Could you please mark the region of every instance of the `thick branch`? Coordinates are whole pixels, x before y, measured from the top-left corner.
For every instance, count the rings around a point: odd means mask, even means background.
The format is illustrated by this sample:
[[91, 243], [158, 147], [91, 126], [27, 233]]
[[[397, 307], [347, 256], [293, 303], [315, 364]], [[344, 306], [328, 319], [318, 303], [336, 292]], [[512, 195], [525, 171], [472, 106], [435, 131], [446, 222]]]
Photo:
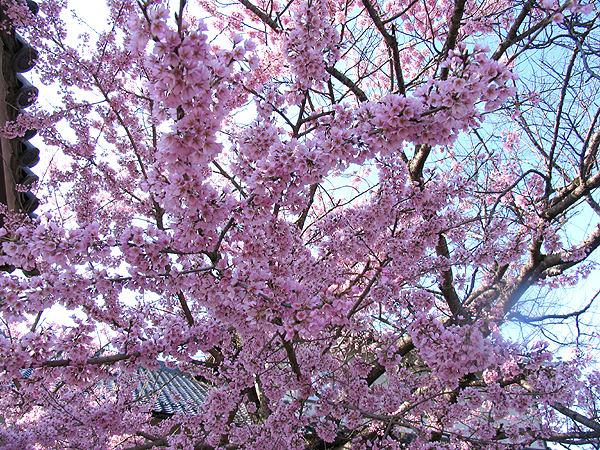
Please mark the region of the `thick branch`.
[[[442, 271], [442, 283], [439, 285], [444, 298], [454, 317], [461, 316], [466, 317], [465, 312], [460, 299], [455, 290], [453, 285], [454, 283], [453, 275], [451, 267]], [[436, 251], [437, 255], [445, 258], [449, 261], [450, 255], [446, 239], [443, 235], [440, 234]]]
[[[375, 362], [374, 366], [369, 373], [366, 380], [369, 386], [375, 383], [386, 371], [385, 367], [378, 362]], [[398, 346], [398, 348], [395, 354], [401, 356], [406, 356], [409, 352], [415, 348], [411, 337], [407, 335], [402, 338]]]
[[[585, 416], [573, 410], [558, 402], [554, 402], [550, 401], [549, 405], [556, 410], [567, 417], [597, 432], [600, 432], [600, 423]], [[540, 394], [532, 385], [525, 380], [522, 380], [520, 383], [522, 387], [523, 387], [528, 391], [535, 394]]]
[[[90, 358], [86, 360], [85, 364], [90, 365], [107, 365], [112, 364], [116, 362], [138, 357], [142, 354], [139, 352], [133, 352], [130, 354], [119, 354], [110, 356], [100, 357], [96, 357]], [[31, 367], [64, 367], [72, 365], [75, 365], [71, 359], [61, 359], [57, 360], [51, 360], [43, 362], [40, 364], [32, 364]]]
[[242, 5], [243, 5], [258, 17], [275, 32], [280, 33], [281, 29], [275, 21], [271, 17], [254, 5], [247, 0], [239, 0]]
[[564, 415], [581, 424], [587, 427], [596, 431], [596, 432], [600, 432], [600, 423], [597, 422], [557, 402], [553, 402], [549, 404], [555, 409]]
[[368, 100], [368, 98], [364, 92], [364, 91], [360, 89], [357, 85], [344, 74], [333, 67], [326, 67], [327, 72], [347, 87], [356, 95], [360, 102], [364, 102]]
[[540, 270], [543, 271], [543, 276], [555, 276], [560, 274], [569, 268], [583, 261], [596, 249], [600, 246], [600, 225], [597, 225], [593, 231], [573, 250], [569, 250], [556, 254], [546, 256], [540, 266]]
[[420, 181], [422, 177], [423, 173], [423, 169], [426, 161], [431, 151], [432, 147], [428, 145], [418, 145], [416, 148], [415, 153], [409, 164], [409, 170], [412, 181]]
[[600, 432], [568, 432], [566, 433], [556, 433], [549, 436], [540, 436], [538, 439], [552, 442], [556, 442], [569, 444], [576, 445], [581, 445], [590, 444], [590, 439], [596, 439], [600, 438]]
[[[466, 0], [457, 0], [454, 9], [450, 23], [450, 28], [444, 47], [442, 55], [444, 59], [448, 56], [449, 52], [455, 48], [462, 19], [464, 12]], [[446, 80], [449, 74], [449, 67], [444, 67], [441, 72], [440, 76], [442, 80]]]
[[543, 218], [549, 221], [554, 219], [567, 210], [571, 206], [587, 195], [593, 189], [600, 187], [600, 171], [582, 183], [579, 178], [572, 181], [568, 187], [561, 192], [561, 194], [553, 198], [548, 209], [542, 214]]
[[288, 341], [282, 336], [280, 336], [284, 348], [285, 348], [288, 359], [290, 363], [291, 370], [296, 374], [297, 379], [300, 380], [302, 375], [300, 368], [292, 342]]
[[180, 290], [177, 295], [178, 298], [183, 311], [187, 321], [190, 327], [194, 325], [194, 320], [186, 300], [184, 295]]
[[524, 6], [521, 12], [513, 24], [508, 34], [504, 40], [493, 55], [491, 59], [499, 60], [500, 58], [510, 46], [517, 42], [517, 34], [519, 29], [523, 22], [528, 16], [534, 4], [534, 0], [529, 0]]
[[302, 212], [296, 223], [297, 227], [301, 230], [303, 229], [305, 222], [311, 207], [313, 203], [315, 194], [318, 187], [318, 183], [315, 183], [310, 186], [309, 197], [309, 201], [307, 205]]
[[405, 94], [405, 85], [402, 74], [398, 44], [396, 38], [388, 32], [378, 13], [370, 0], [361, 0], [374, 24], [384, 39], [388, 47], [392, 53], [394, 68], [396, 74], [398, 87], [399, 92], [403, 95]]
[[[596, 160], [600, 146], [600, 128], [591, 136], [591, 142], [584, 148], [585, 154], [582, 166], [580, 169], [580, 177], [584, 179], [589, 176], [589, 172], [590, 172]], [[600, 114], [600, 107], [596, 115]], [[586, 142], [588, 141], [586, 138]]]

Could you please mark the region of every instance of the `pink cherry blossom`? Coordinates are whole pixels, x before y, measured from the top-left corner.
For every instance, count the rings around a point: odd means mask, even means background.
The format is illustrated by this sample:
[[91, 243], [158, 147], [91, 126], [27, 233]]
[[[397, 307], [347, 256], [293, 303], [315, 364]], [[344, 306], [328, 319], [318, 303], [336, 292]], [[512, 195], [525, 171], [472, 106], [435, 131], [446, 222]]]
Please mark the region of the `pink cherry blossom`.
[[[495, 449], [596, 443], [600, 427], [595, 297], [579, 287], [596, 271], [594, 252], [600, 244], [596, 199], [599, 184], [597, 118], [597, 25], [592, 4], [547, 2], [523, 6], [507, 1], [347, 2], [320, 0], [214, 2], [108, 1], [108, 27], [77, 37], [64, 0], [45, 0], [35, 17], [22, 0], [3, 3], [3, 29], [9, 37], [15, 28], [41, 54], [35, 69], [41, 100], [25, 112], [8, 109], [2, 146], [36, 130], [44, 161], [33, 169], [41, 177], [37, 186], [21, 186], [16, 178], [6, 184], [19, 203], [30, 188], [41, 201], [34, 217], [0, 204], [0, 402], [2, 406], [1, 448], [14, 449], [282, 449]], [[167, 390], [177, 408], [169, 411], [162, 400]], [[202, 394], [191, 398], [183, 380]], [[579, 289], [573, 299], [562, 296], [571, 287]], [[18, 150], [6, 162], [19, 167]]]

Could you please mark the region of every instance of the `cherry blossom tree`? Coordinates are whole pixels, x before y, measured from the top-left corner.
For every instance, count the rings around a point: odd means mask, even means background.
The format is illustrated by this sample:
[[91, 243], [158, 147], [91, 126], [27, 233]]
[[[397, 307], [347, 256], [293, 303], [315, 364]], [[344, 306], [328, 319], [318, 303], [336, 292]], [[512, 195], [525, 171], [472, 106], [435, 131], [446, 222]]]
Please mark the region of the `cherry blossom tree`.
[[[12, 139], [35, 127], [52, 161], [38, 188], [43, 214], [36, 218], [4, 209], [1, 264], [24, 269], [1, 274], [0, 394], [2, 449], [507, 449], [549, 445], [600, 446], [600, 373], [586, 343], [593, 345], [594, 296], [566, 306], [556, 292], [581, 283], [593, 269], [593, 252], [600, 244], [596, 190], [600, 185], [599, 19], [595, 5], [561, 0], [417, 0], [401, 2], [390, 0], [241, 0], [229, 4], [215, 1], [106, 0], [111, 14], [106, 29], [69, 39], [69, 17], [63, 0], [40, 1], [40, 13], [33, 17], [22, 0], [3, 1], [12, 23], [39, 51], [40, 93], [59, 90], [52, 108], [40, 102], [3, 129]], [[206, 387], [209, 395], [194, 413], [178, 412], [161, 421], [152, 414], [156, 396], [139, 394], [140, 369], [158, 370], [161, 363], [189, 374]], [[576, 334], [573, 357], [558, 359], [553, 343], [518, 338], [502, 330], [515, 321], [544, 328], [557, 321], [568, 322]], [[72, 319], [52, 319], [60, 306]]]

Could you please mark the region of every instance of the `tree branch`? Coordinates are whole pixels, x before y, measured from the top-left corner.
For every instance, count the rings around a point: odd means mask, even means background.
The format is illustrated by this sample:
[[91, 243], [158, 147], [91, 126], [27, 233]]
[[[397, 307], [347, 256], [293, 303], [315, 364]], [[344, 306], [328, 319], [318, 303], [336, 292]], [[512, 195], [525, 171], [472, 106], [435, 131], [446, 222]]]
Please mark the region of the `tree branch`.
[[[456, 0], [453, 13], [451, 17], [449, 33], [445, 42], [441, 56], [441, 59], [445, 59], [449, 54], [449, 52], [455, 48], [461, 23], [465, 8], [466, 0]], [[444, 67], [441, 72], [440, 78], [443, 80], [447, 80], [449, 73], [449, 67]]]
[[[108, 365], [117, 362], [141, 356], [141, 353], [136, 351], [129, 354], [119, 354], [110, 356], [100, 357], [96, 357], [90, 358], [86, 360], [85, 364], [90, 365]], [[75, 365], [71, 359], [59, 359], [57, 360], [49, 360], [38, 364], [33, 363], [30, 367], [32, 368], [41, 367], [64, 367], [72, 365]]]
[[275, 32], [278, 33], [282, 31], [278, 25], [271, 17], [254, 5], [247, 0], [239, 0], [241, 4], [253, 13], [258, 17]]
[[189, 326], [194, 326], [194, 320], [186, 300], [184, 295], [182, 291], [179, 291], [177, 294], [179, 301], [187, 321]]
[[368, 101], [368, 97], [366, 95], [363, 90], [362, 90], [351, 80], [345, 75], [333, 67], [326, 67], [327, 72], [347, 87], [356, 95], [360, 102]]
[[589, 310], [595, 300], [599, 296], [600, 292], [599, 290], [592, 298], [585, 307], [577, 311], [565, 314], [551, 314], [535, 317], [527, 317], [519, 312], [515, 312], [509, 315], [508, 319], [514, 318], [522, 322], [529, 323], [539, 322], [547, 320], [556, 319], [561, 320], [582, 315]]
[[[459, 316], [466, 318], [466, 313], [462, 305], [461, 301], [454, 288], [454, 282], [452, 268], [450, 267], [446, 270], [442, 270], [442, 283], [440, 283], [440, 289], [445, 300], [452, 313], [455, 318]], [[443, 257], [449, 261], [450, 259], [450, 255], [446, 238], [440, 233], [436, 250], [437, 255]]]
[[405, 95], [405, 87], [400, 60], [398, 44], [396, 38], [388, 32], [378, 13], [370, 0], [361, 0], [374, 24], [384, 39], [388, 47], [392, 53], [394, 65], [394, 70], [396, 74], [398, 87], [399, 92], [403, 95]]
[[534, 0], [529, 0], [524, 6], [521, 12], [513, 24], [506, 37], [492, 56], [492, 59], [499, 60], [509, 47], [518, 41], [517, 38], [517, 34], [520, 27], [524, 21], [528, 16], [534, 4]]

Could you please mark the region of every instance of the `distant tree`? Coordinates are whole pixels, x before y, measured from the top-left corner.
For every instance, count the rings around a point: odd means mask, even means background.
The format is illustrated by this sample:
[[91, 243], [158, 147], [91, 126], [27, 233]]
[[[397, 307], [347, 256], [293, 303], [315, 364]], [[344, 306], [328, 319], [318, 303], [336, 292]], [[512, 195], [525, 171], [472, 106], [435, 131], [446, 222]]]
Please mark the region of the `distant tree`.
[[[600, 244], [597, 191], [600, 184], [600, 41], [597, 6], [569, 1], [473, 1], [275, 0], [199, 1], [170, 10], [167, 2], [107, 0], [111, 18], [105, 30], [69, 41], [64, 0], [41, 1], [39, 15], [31, 16], [23, 1], [6, 1], [6, 14], [39, 52], [40, 92], [57, 105], [53, 111], [41, 103], [3, 130], [11, 138], [35, 126], [53, 160], [37, 194], [48, 212], [35, 219], [5, 210], [0, 263], [40, 273], [27, 278], [18, 271], [1, 274], [0, 397], [0, 447], [7, 449], [422, 449], [515, 449], [529, 446], [600, 447], [600, 374], [585, 344], [595, 345], [592, 296], [566, 306], [555, 289], [579, 283], [593, 268], [592, 253]], [[195, 414], [177, 413], [162, 421], [152, 416], [154, 397], [139, 395], [139, 368], [159, 368], [159, 361], [195, 376], [210, 392]], [[575, 335], [547, 344], [501, 332], [513, 320], [543, 331], [570, 319]], [[552, 355], [558, 344], [574, 344], [573, 360], [562, 360]], [[52, 322], [58, 304], [74, 315], [72, 321]]]

